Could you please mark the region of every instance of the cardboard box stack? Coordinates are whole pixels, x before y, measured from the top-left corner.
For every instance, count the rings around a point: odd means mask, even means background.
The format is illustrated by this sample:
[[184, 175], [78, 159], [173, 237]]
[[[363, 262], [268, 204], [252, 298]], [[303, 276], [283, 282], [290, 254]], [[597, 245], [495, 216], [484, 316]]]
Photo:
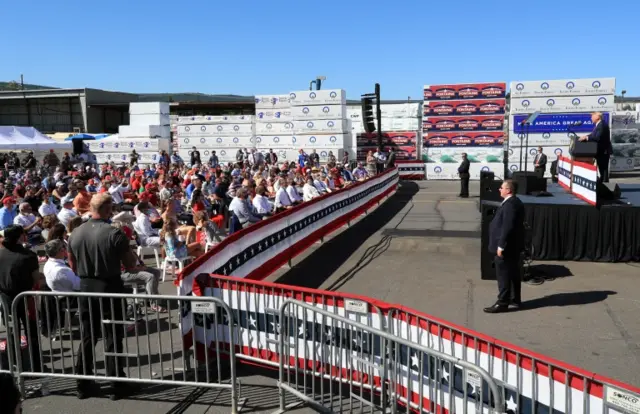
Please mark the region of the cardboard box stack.
[[255, 96], [255, 111], [256, 115], [255, 124], [256, 134], [254, 142], [254, 146], [262, 153], [267, 153], [271, 148], [276, 153], [279, 162], [292, 159], [287, 157], [288, 153], [292, 152], [294, 148], [293, 141], [293, 131], [292, 116], [290, 102], [290, 98], [288, 94], [282, 94], [280, 95], [259, 95]]
[[326, 162], [330, 150], [339, 162], [343, 159], [344, 149], [350, 147], [352, 141], [346, 107], [346, 91], [339, 89], [331, 90], [303, 91], [290, 92], [289, 96], [291, 107], [293, 136], [292, 141], [293, 146], [291, 153], [287, 152], [287, 160], [296, 160], [299, 149], [303, 149], [306, 153], [310, 153], [314, 148], [319, 155], [321, 162]]
[[192, 148], [196, 147], [200, 153], [202, 162], [206, 163], [214, 150], [221, 163], [234, 162], [238, 149], [253, 148], [254, 132], [254, 115], [228, 115], [224, 116], [194, 116], [178, 117], [176, 131], [179, 156], [189, 165]]
[[171, 154], [169, 110], [169, 103], [159, 102], [145, 102], [143, 103], [131, 103], [129, 108], [130, 118], [130, 125], [120, 125], [118, 135], [95, 141], [88, 141], [89, 149], [95, 161], [100, 164], [107, 162], [123, 163], [130, 164], [130, 154], [134, 148], [139, 155], [138, 162], [142, 166], [158, 162], [159, 156], [159, 151], [164, 150]]

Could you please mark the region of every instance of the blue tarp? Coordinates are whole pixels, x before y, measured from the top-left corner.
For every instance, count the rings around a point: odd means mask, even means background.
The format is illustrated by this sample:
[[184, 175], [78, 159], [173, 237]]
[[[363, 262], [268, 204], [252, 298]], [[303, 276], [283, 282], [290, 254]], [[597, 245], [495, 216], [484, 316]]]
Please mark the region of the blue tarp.
[[80, 133], [66, 138], [64, 139], [65, 141], [80, 140], [97, 140], [108, 137], [110, 135], [108, 134], [101, 134], [93, 135], [84, 133]]

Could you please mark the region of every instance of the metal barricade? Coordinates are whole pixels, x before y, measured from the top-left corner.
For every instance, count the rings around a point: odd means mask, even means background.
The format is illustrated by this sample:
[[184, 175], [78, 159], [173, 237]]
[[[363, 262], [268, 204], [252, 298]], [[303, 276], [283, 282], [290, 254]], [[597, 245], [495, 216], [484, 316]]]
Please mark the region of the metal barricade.
[[[390, 412], [414, 410], [420, 412], [474, 412], [503, 413], [505, 408], [503, 396], [497, 384], [488, 372], [471, 363], [385, 332], [348, 319], [309, 304], [289, 299], [282, 303], [279, 310], [279, 371], [280, 413], [292, 408], [301, 402], [286, 405], [286, 393], [292, 394], [299, 399], [323, 411], [333, 410], [337, 402], [339, 411], [355, 412], [364, 410]], [[459, 387], [466, 380], [472, 379], [473, 387]], [[452, 374], [458, 369], [463, 375], [460, 379]], [[319, 384], [306, 378], [309, 376], [319, 379]], [[328, 380], [327, 385], [321, 380]]]
[[0, 373], [13, 373], [15, 364], [12, 328], [11, 307], [9, 302], [4, 296], [0, 294]]
[[[233, 324], [225, 324], [223, 320], [233, 320], [233, 312], [227, 304], [217, 298], [122, 294], [47, 292], [24, 292], [16, 297], [12, 305], [12, 315], [24, 312], [31, 317], [26, 332], [28, 347], [27, 362], [17, 353], [15, 374], [23, 391], [25, 378], [63, 378], [67, 379], [201, 387], [229, 390], [231, 394], [230, 412], [237, 413], [239, 403], [239, 387], [236, 368], [236, 348], [229, 345], [237, 342]], [[189, 316], [192, 330], [184, 339], [179, 329], [184, 316], [180, 313], [187, 305], [192, 311]], [[149, 303], [167, 306], [168, 313], [139, 311]], [[14, 330], [14, 342], [20, 343], [20, 328]], [[194, 358], [189, 348], [193, 348], [198, 355]], [[66, 324], [70, 325], [66, 332], [63, 328]], [[99, 339], [103, 339], [102, 344], [98, 345]], [[103, 358], [96, 357], [99, 352]]]
[[290, 298], [297, 298], [313, 304], [316, 308], [325, 310], [337, 316], [342, 316], [375, 329], [386, 331], [387, 319], [381, 309], [373, 303], [359, 299], [351, 299], [338, 292], [319, 291], [310, 289], [306, 290], [294, 287], [289, 288], [284, 285], [275, 285], [270, 283], [247, 281], [233, 277], [212, 275], [209, 282], [208, 291], [205, 296], [214, 296], [228, 304], [235, 310], [238, 331], [237, 338], [239, 347], [248, 351], [238, 354], [237, 358], [249, 361], [267, 365], [277, 368], [279, 364], [277, 349], [277, 333], [274, 328], [282, 303]]

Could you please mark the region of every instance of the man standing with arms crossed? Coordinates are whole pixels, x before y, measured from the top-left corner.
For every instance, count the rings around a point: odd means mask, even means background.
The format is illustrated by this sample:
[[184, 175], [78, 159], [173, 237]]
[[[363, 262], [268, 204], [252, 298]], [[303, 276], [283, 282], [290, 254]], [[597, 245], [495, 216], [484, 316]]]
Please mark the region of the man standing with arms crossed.
[[470, 163], [467, 157], [467, 153], [461, 153], [462, 161], [458, 169], [458, 173], [460, 178], [461, 186], [459, 197], [464, 198], [469, 198], [469, 183], [470, 175], [469, 171], [470, 167]]
[[[131, 250], [128, 238], [121, 230], [111, 226], [109, 222], [113, 210], [112, 197], [106, 193], [101, 193], [94, 196], [90, 203], [91, 219], [74, 231], [69, 240], [69, 264], [80, 279], [80, 292], [124, 294], [124, 286], [121, 276], [121, 265], [128, 269], [134, 268], [137, 263], [136, 256]], [[79, 304], [81, 327], [81, 342], [77, 351], [76, 372], [80, 375], [93, 375], [94, 348], [102, 333], [105, 332], [104, 343], [105, 353], [122, 353], [124, 333], [121, 325], [102, 324], [102, 320], [123, 321], [123, 300], [80, 297]], [[122, 357], [105, 356], [107, 377], [124, 377], [124, 362]], [[98, 388], [93, 381], [79, 380], [77, 384], [77, 398], [84, 399], [98, 394]], [[112, 383], [111, 399], [117, 399], [128, 394], [130, 390], [126, 383]]]
[[547, 157], [543, 152], [543, 148], [539, 146], [537, 149], [537, 153], [534, 159], [534, 170], [538, 178], [543, 178], [546, 171]]

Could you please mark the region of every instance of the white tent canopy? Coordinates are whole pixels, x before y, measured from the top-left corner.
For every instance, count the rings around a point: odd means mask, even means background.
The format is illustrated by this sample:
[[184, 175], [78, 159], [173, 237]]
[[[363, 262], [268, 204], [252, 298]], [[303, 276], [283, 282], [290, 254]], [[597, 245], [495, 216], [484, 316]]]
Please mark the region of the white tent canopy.
[[57, 150], [72, 150], [72, 142], [58, 142], [41, 133], [33, 127], [0, 126], [0, 150], [11, 150], [15, 151], [24, 150], [40, 151]]

